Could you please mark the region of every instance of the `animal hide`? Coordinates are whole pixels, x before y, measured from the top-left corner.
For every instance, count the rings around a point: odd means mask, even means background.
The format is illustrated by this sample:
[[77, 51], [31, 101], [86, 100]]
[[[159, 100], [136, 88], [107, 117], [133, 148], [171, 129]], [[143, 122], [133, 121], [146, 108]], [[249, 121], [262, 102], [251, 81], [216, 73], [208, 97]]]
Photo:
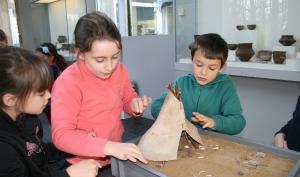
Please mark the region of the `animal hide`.
[[138, 145], [143, 154], [146, 159], [154, 161], [163, 161], [176, 160], [179, 144], [180, 139], [182, 131], [186, 131], [189, 136], [198, 143], [203, 144], [202, 140], [196, 127], [186, 119], [182, 102], [179, 100], [180, 96], [179, 92], [169, 87], [170, 91], [168, 93], [162, 106], [161, 110], [157, 119], [152, 126], [141, 138]]

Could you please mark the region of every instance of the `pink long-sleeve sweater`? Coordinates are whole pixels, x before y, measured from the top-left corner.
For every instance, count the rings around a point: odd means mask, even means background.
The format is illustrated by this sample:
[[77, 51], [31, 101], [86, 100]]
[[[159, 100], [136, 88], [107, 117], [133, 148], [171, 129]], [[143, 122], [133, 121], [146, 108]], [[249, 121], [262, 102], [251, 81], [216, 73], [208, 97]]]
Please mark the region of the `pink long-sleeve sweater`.
[[52, 127], [52, 139], [56, 147], [66, 152], [77, 155], [75, 158], [68, 159], [68, 162], [74, 163], [82, 159], [92, 158], [97, 159], [103, 166], [110, 162], [104, 153], [104, 147], [107, 141], [120, 141], [124, 130], [120, 120], [120, 115], [123, 110], [129, 114], [134, 115], [130, 108], [130, 101], [137, 96], [136, 92], [133, 90], [128, 73], [124, 65], [119, 64], [112, 74], [110, 78], [104, 80], [97, 77], [86, 68], [84, 61], [79, 60], [64, 71], [56, 81], [52, 90], [51, 107], [52, 119], [51, 117]]

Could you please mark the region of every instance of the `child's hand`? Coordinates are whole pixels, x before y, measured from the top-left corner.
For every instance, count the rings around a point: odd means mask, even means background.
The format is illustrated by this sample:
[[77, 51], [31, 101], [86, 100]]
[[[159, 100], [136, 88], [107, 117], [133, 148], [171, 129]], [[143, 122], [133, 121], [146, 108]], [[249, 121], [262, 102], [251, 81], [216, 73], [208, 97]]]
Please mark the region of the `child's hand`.
[[136, 98], [132, 99], [131, 104], [131, 108], [133, 112], [137, 115], [139, 115], [143, 114], [144, 110], [148, 107], [149, 104], [151, 104], [152, 100], [150, 97], [144, 96], [141, 98]]
[[202, 125], [203, 128], [214, 128], [215, 125], [215, 121], [211, 118], [205, 116], [197, 112], [193, 112], [194, 118], [193, 116], [191, 120], [194, 122], [196, 122]]
[[143, 155], [139, 149], [135, 144], [131, 143], [124, 143], [114, 142], [108, 141], [105, 146], [104, 148], [104, 152], [106, 155], [110, 155], [122, 160], [129, 160], [133, 162], [135, 162], [138, 160], [146, 164], [147, 163], [148, 163], [146, 159], [143, 156]]
[[66, 170], [70, 177], [96, 177], [98, 173], [98, 169], [102, 167], [101, 166], [96, 160], [90, 159], [88, 160], [83, 160], [72, 165], [67, 168]]
[[288, 149], [287, 145], [287, 141], [286, 143], [284, 136], [286, 136], [282, 133], [277, 133], [279, 134], [276, 134], [274, 142], [275, 146], [279, 147], [280, 148]]

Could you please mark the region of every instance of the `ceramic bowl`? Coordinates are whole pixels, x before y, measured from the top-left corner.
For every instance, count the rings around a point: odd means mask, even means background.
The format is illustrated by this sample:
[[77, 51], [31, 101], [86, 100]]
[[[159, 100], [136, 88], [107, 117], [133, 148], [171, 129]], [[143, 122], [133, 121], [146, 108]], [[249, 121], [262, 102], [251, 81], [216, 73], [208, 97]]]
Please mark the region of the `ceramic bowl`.
[[235, 27], [239, 30], [243, 30], [244, 28], [244, 26], [242, 25], [238, 25]]
[[258, 58], [262, 61], [266, 62], [271, 60], [272, 56], [272, 51], [268, 50], [260, 50], [259, 52], [258, 50], [257, 57]]
[[247, 25], [247, 28], [250, 30], [254, 30], [256, 27], [256, 25], [254, 24], [251, 24]]
[[229, 50], [235, 50], [237, 48], [237, 44], [227, 44]]

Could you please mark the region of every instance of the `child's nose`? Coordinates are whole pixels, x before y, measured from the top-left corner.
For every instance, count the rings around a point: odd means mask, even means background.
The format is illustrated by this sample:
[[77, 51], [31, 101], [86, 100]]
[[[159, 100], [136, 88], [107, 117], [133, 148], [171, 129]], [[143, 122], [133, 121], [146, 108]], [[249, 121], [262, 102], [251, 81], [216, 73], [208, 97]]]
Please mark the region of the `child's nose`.
[[48, 100], [51, 96], [50, 92], [47, 90], [46, 93], [46, 97]]
[[107, 71], [111, 72], [113, 68], [113, 64], [112, 61], [107, 61], [106, 66]]
[[208, 74], [207, 73], [207, 68], [205, 67], [204, 66], [201, 70], [201, 74], [204, 75]]

